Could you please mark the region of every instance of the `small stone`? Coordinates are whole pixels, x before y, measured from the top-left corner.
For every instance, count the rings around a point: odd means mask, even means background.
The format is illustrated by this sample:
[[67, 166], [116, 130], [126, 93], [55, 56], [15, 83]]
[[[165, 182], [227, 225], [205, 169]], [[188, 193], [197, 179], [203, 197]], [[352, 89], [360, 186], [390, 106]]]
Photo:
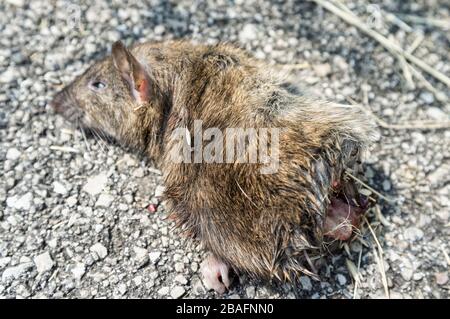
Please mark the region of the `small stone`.
[[138, 287], [142, 284], [142, 276], [137, 276], [134, 278], [133, 279], [134, 284]]
[[19, 210], [28, 210], [31, 208], [31, 204], [33, 199], [33, 197], [32, 193], [27, 193], [20, 197], [16, 196], [15, 196], [7, 198], [7, 206], [12, 207]]
[[107, 176], [105, 172], [104, 172], [92, 177], [90, 177], [87, 181], [87, 183], [83, 186], [82, 190], [92, 196], [94, 196], [102, 192], [107, 182]]
[[6, 0], [6, 2], [17, 7], [23, 7], [25, 5], [25, 1], [23, 0]]
[[67, 194], [68, 191], [67, 190], [63, 184], [57, 181], [56, 180], [53, 184], [53, 188], [55, 193], [63, 195]]
[[109, 208], [113, 201], [114, 201], [114, 197], [112, 195], [108, 194], [101, 194], [98, 199], [96, 203], [95, 204], [96, 207], [102, 207]]
[[256, 287], [254, 286], [249, 286], [245, 289], [247, 297], [250, 298], [255, 298], [256, 294]]
[[169, 287], [163, 287], [159, 289], [157, 293], [158, 293], [158, 295], [162, 296], [166, 296], [169, 292]]
[[192, 290], [195, 294], [200, 295], [202, 295], [207, 292], [206, 291], [205, 287], [204, 287], [201, 279], [196, 276], [191, 279]]
[[344, 275], [340, 274], [337, 274], [336, 277], [337, 280], [341, 286], [345, 285], [347, 282], [347, 281]]
[[383, 190], [385, 191], [389, 191], [391, 188], [391, 184], [388, 180], [384, 180], [382, 184]]
[[450, 169], [450, 165], [446, 165], [444, 164], [436, 169], [436, 170], [430, 173], [427, 177], [428, 180], [432, 186], [436, 186], [445, 183], [446, 177]]
[[97, 254], [99, 258], [104, 259], [107, 255], [108, 253], [107, 248], [100, 243], [97, 243], [90, 247], [90, 251]]
[[15, 148], [9, 148], [6, 154], [6, 159], [14, 161], [15, 160], [19, 159], [21, 155], [21, 152]]
[[33, 259], [37, 269], [38, 273], [43, 273], [48, 271], [52, 269], [54, 265], [54, 263], [48, 251], [44, 253], [37, 256]]
[[426, 114], [431, 118], [435, 120], [442, 120], [440, 121], [448, 120], [449, 118], [449, 116], [442, 110], [436, 107], [428, 107], [426, 111]]
[[125, 283], [121, 283], [120, 285], [119, 283], [118, 289], [118, 293], [119, 291], [120, 295], [124, 295], [127, 291], [127, 287]]
[[135, 171], [134, 169], [133, 175], [134, 177], [141, 178], [144, 176], [144, 171], [142, 167], [137, 168]]
[[157, 35], [162, 35], [164, 33], [165, 29], [164, 25], [159, 25], [154, 28], [154, 33]]
[[34, 266], [33, 265], [32, 263], [23, 263], [16, 266], [5, 269], [2, 275], [2, 282], [6, 282], [12, 279], [16, 279], [18, 278], [27, 271]]
[[56, 247], [58, 244], [58, 239], [54, 238], [53, 238], [48, 241], [47, 242], [48, 247], [52, 248], [56, 248]]
[[158, 175], [162, 175], [162, 171], [156, 168], [150, 167], [146, 168], [148, 169], [148, 171], [154, 174]]
[[427, 104], [432, 104], [434, 101], [434, 95], [430, 92], [422, 92], [420, 95], [420, 99]]
[[246, 24], [242, 29], [239, 34], [239, 40], [244, 43], [248, 41], [251, 41], [256, 39], [257, 37], [257, 29], [255, 25], [253, 24]]
[[412, 241], [417, 241], [422, 239], [424, 235], [423, 231], [418, 228], [414, 227], [408, 227], [404, 232], [404, 236], [407, 240]]
[[303, 289], [307, 291], [310, 291], [312, 288], [312, 284], [310, 278], [307, 276], [300, 276], [299, 280]]
[[32, 263], [32, 261], [29, 257], [25, 256], [21, 256], [19, 262], [19, 263], [23, 264], [21, 263]]
[[134, 246], [133, 249], [135, 254], [135, 258], [139, 265], [143, 265], [148, 261], [149, 257], [149, 255], [147, 249], [139, 247], [140, 246]]
[[6, 84], [14, 81], [19, 75], [15, 67], [8, 67], [0, 76], [0, 83]]
[[414, 273], [412, 279], [416, 281], [420, 280], [424, 277], [423, 273], [417, 272], [419, 273]]
[[21, 297], [26, 298], [30, 296], [31, 294], [27, 287], [23, 285], [19, 285], [16, 289], [16, 294]]
[[123, 170], [127, 170], [131, 167], [135, 167], [138, 166], [138, 162], [129, 154], [125, 154], [122, 159], [119, 160], [117, 164], [118, 168], [121, 172]]
[[76, 265], [72, 269], [72, 273], [74, 277], [76, 280], [80, 280], [84, 275], [86, 271], [86, 268], [84, 264], [82, 263], [76, 263]]
[[154, 196], [157, 197], [162, 197], [164, 193], [165, 189], [165, 187], [160, 185], [158, 185], [155, 190], [155, 192]]
[[184, 264], [182, 263], [175, 263], [175, 271], [178, 272], [182, 272], [184, 269]]
[[330, 64], [326, 63], [325, 64], [321, 64], [315, 65], [314, 64], [313, 69], [317, 76], [322, 77], [324, 77], [330, 74], [331, 72], [331, 68]]
[[439, 285], [444, 285], [448, 282], [449, 278], [448, 277], [448, 273], [446, 272], [440, 272], [435, 274], [436, 282]]
[[149, 257], [151, 262], [153, 263], [151, 264], [154, 264], [158, 262], [161, 256], [161, 252], [157, 251], [149, 253]]
[[69, 228], [75, 224], [77, 222], [78, 216], [77, 214], [73, 214], [75, 215], [71, 215], [67, 224], [68, 229]]
[[183, 285], [185, 285], [189, 282], [188, 281], [183, 275], [180, 274], [178, 275], [174, 278], [174, 281], [179, 283]]
[[345, 59], [341, 56], [337, 55], [333, 57], [333, 64], [338, 68], [341, 70], [345, 71], [346, 70], [350, 67], [349, 66]]
[[0, 258], [0, 269], [6, 267], [4, 266], [8, 265], [11, 260], [11, 257], [2, 257], [4, 258]]
[[185, 293], [186, 292], [185, 289], [181, 286], [175, 286], [170, 292], [171, 297], [174, 299], [178, 299], [182, 297]]
[[123, 196], [124, 199], [126, 203], [131, 204], [134, 202], [134, 199], [132, 195], [131, 194], [127, 194]]
[[68, 198], [67, 197], [66, 204], [70, 207], [74, 207], [78, 203], [77, 196], [75, 195], [73, 196], [72, 196]]
[[94, 229], [96, 233], [100, 233], [104, 228], [105, 227], [101, 224], [96, 224], [94, 228]]
[[400, 270], [401, 271], [400, 273], [402, 277], [405, 281], [410, 281], [412, 278], [414, 271], [412, 267], [412, 265], [409, 261], [405, 262], [404, 260], [403, 267], [402, 266]]

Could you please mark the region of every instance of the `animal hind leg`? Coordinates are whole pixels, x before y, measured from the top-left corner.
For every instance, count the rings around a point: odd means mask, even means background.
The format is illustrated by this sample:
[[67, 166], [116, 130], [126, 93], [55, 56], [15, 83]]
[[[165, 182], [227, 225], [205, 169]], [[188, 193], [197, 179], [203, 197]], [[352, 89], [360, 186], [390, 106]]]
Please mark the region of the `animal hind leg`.
[[208, 290], [213, 289], [220, 294], [223, 294], [230, 286], [232, 281], [229, 275], [230, 271], [229, 266], [219, 259], [212, 255], [210, 255], [202, 262], [201, 267], [201, 272], [203, 276], [203, 282]]

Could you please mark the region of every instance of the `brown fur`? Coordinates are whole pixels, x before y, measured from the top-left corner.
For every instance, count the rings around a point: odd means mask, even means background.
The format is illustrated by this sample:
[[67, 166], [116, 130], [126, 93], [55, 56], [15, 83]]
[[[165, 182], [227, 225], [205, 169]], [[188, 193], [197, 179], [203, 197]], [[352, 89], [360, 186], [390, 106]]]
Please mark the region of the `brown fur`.
[[[303, 273], [312, 274], [304, 255], [317, 256], [323, 247], [323, 225], [334, 181], [342, 181], [344, 167], [353, 166], [372, 139], [373, 126], [358, 109], [321, 101], [305, 96], [292, 89], [296, 86], [277, 78], [275, 70], [252, 58], [241, 50], [226, 44], [206, 46], [177, 41], [173, 42], [139, 44], [130, 50], [149, 73], [151, 88], [150, 99], [143, 105], [137, 105], [120, 75], [114, 68], [111, 56], [98, 62], [55, 98], [59, 110], [66, 115], [74, 113], [83, 124], [105, 131], [123, 143], [134, 147], [158, 162], [164, 173], [165, 195], [171, 215], [185, 232], [203, 243], [205, 248], [238, 271], [243, 271], [258, 277], [290, 280]], [[169, 136], [177, 127], [186, 127], [192, 132], [195, 119], [203, 120], [203, 128], [216, 127], [223, 129], [228, 127], [283, 128], [280, 137], [280, 168], [276, 174], [259, 174], [260, 164], [176, 164], [171, 161], [168, 154], [174, 143]], [[104, 77], [113, 86], [105, 97], [96, 97], [85, 88], [85, 82], [94, 77]]]

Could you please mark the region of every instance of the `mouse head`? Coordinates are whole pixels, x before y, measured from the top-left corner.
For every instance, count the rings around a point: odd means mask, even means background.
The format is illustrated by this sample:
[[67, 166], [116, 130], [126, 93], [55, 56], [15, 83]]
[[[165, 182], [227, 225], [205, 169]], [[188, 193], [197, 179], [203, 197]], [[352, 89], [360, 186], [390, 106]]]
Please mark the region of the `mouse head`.
[[113, 44], [111, 55], [95, 63], [83, 74], [76, 79], [55, 96], [51, 104], [57, 112], [76, 124], [89, 129], [99, 130], [111, 136], [120, 142], [141, 148], [146, 146], [135, 144], [144, 143], [143, 138], [148, 135], [146, 129], [152, 121], [156, 119], [158, 112], [156, 108], [158, 103], [155, 99], [157, 95], [156, 86], [151, 80], [147, 67], [140, 63], [134, 55], [119, 41]]

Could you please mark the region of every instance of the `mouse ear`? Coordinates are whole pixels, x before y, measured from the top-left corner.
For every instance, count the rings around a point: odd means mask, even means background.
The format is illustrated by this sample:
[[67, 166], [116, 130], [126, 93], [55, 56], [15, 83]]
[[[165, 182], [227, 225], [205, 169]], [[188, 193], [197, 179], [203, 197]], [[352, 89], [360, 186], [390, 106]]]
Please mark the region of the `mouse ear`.
[[149, 77], [143, 66], [139, 62], [131, 53], [120, 40], [113, 44], [112, 49], [112, 53], [113, 61], [115, 66], [121, 74], [125, 81], [129, 84], [132, 94], [138, 103], [143, 103], [149, 100]]

